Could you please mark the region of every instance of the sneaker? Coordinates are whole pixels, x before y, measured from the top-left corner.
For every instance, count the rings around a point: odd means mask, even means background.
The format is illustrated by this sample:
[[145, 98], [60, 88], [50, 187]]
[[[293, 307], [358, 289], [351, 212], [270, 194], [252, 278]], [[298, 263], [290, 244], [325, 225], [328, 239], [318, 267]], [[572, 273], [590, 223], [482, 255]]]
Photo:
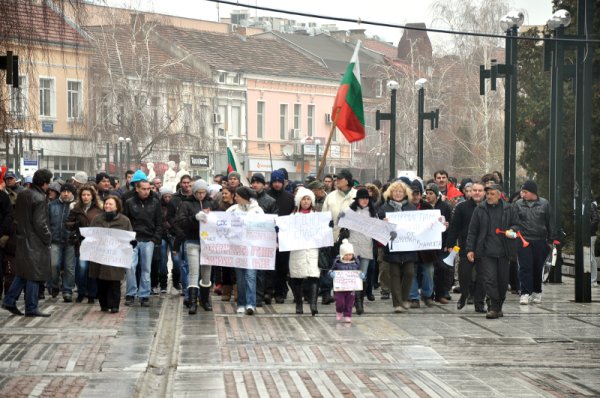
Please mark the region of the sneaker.
[[420, 304], [419, 300], [411, 300], [410, 304], [410, 308], [414, 309], [416, 308], [420, 308]]
[[401, 306], [406, 310], [408, 310], [411, 306], [410, 302], [406, 301], [402, 302]]
[[151, 290], [151, 295], [159, 295], [159, 291], [158, 287], [153, 287]]
[[532, 294], [530, 297], [530, 302], [533, 304], [541, 304], [542, 300], [542, 293], [532, 293]]
[[142, 298], [141, 297], [140, 302], [141, 307], [150, 307], [150, 305], [149, 298]]
[[344, 316], [344, 322], [347, 323], [351, 323], [352, 321], [350, 316], [346, 316], [345, 318]]
[[524, 294], [520, 296], [520, 305], [528, 305], [530, 301], [530, 295], [528, 294]]
[[245, 312], [245, 310], [243, 306], [238, 306], [236, 310], [236, 313], [240, 314], [244, 314]]
[[498, 312], [491, 310], [489, 310], [486, 314], [486, 318], [489, 319], [497, 319], [499, 316]]
[[337, 314], [336, 312], [336, 319], [339, 323], [342, 320], [343, 314], [338, 312]]
[[70, 294], [64, 294], [63, 297], [64, 302], [67, 303], [71, 303], [72, 301], [72, 295]]
[[394, 307], [394, 312], [397, 313], [404, 313], [405, 311], [403, 307], [401, 306], [396, 306], [398, 307]]
[[246, 315], [254, 315], [255, 311], [255, 309], [251, 306], [247, 306], [245, 311]]
[[160, 290], [161, 295], [162, 294], [166, 294], [167, 293], [167, 289], [165, 288], [164, 288]]
[[430, 298], [425, 298], [424, 301], [426, 306], [429, 307], [433, 307], [434, 303], [434, 301]]
[[132, 296], [126, 296], [125, 301], [125, 305], [128, 306], [132, 306], [134, 304], [135, 298]]

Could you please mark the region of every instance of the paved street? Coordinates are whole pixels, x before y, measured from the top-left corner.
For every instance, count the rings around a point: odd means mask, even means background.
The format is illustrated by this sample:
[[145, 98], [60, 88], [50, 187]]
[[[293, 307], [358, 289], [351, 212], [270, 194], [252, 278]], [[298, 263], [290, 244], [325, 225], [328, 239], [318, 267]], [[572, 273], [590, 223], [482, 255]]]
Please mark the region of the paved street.
[[516, 295], [510, 295], [502, 319], [489, 320], [469, 307], [457, 312], [454, 299], [449, 305], [411, 310], [409, 314], [393, 314], [390, 301], [366, 302], [366, 315], [353, 317], [352, 325], [336, 323], [333, 305], [321, 306], [317, 317], [295, 315], [292, 302], [261, 308], [257, 316], [236, 315], [232, 304], [223, 304], [214, 296], [215, 312], [189, 316], [182, 307], [179, 295], [152, 298], [152, 308], [123, 307], [119, 314], [102, 313], [97, 305], [63, 303], [61, 299], [46, 299], [40, 307], [53, 314], [49, 319], [14, 317], [5, 311], [0, 312], [0, 396], [62, 397], [201, 396], [313, 396], [336, 397], [342, 396], [527, 397], [600, 396], [600, 303], [578, 304], [573, 302], [573, 279], [565, 278], [563, 285], [546, 285], [542, 305], [519, 307]]

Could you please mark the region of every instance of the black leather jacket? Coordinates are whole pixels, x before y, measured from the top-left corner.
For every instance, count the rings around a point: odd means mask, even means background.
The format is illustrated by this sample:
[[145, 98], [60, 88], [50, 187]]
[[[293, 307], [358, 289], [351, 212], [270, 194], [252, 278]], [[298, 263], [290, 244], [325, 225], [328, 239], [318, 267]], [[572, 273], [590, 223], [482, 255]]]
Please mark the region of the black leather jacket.
[[513, 205], [516, 211], [518, 218], [518, 224], [523, 237], [527, 240], [552, 240], [556, 238], [551, 221], [551, 209], [548, 201], [543, 198], [539, 197], [534, 201], [526, 201], [522, 199], [517, 200]]
[[152, 241], [156, 244], [161, 242], [163, 231], [163, 223], [161, 206], [159, 200], [156, 196], [151, 195], [144, 200], [140, 199], [137, 192], [133, 197], [127, 200], [124, 205], [124, 215], [130, 219], [133, 229], [136, 233], [136, 240], [141, 241]]

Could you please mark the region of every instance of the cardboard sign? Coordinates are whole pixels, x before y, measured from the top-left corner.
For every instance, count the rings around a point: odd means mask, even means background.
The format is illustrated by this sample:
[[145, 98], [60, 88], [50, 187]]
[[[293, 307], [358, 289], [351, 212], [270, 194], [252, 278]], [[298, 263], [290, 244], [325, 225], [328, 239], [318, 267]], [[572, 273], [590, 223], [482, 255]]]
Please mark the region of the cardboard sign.
[[359, 214], [348, 208], [339, 219], [338, 224], [339, 228], [345, 228], [359, 232], [366, 236], [376, 240], [384, 245], [388, 243], [390, 239], [390, 233], [396, 229], [396, 225], [390, 222], [385, 221]]
[[333, 285], [334, 291], [340, 291], [338, 292], [349, 291], [362, 291], [363, 287], [363, 282], [360, 276], [360, 270], [351, 270], [341, 271], [335, 270], [335, 276], [333, 279]]
[[422, 211], [412, 211], [385, 213], [388, 220], [396, 225], [397, 238], [387, 244], [391, 252], [407, 251], [430, 250], [441, 249], [442, 241], [442, 233], [446, 229], [444, 225], [440, 220], [441, 214], [439, 210], [426, 210]]
[[333, 246], [333, 232], [329, 225], [331, 218], [331, 212], [312, 212], [314, 213], [301, 214], [299, 213], [287, 216], [281, 216], [276, 219], [276, 223], [279, 228], [278, 238], [279, 240], [279, 250], [282, 252], [306, 249], [325, 247]]
[[86, 238], [81, 242], [80, 251], [80, 259], [110, 266], [125, 268], [131, 268], [133, 260], [133, 248], [129, 242], [136, 239], [136, 232], [117, 229], [94, 227], [88, 227], [86, 228], [80, 228], [80, 234]]

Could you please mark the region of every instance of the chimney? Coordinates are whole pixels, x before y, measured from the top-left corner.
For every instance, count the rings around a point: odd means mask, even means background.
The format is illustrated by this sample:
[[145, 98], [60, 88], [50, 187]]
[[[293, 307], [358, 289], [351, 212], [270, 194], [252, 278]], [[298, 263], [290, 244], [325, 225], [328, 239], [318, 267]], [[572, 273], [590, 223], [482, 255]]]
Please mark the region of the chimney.
[[358, 40], [363, 40], [366, 38], [365, 33], [366, 29], [351, 29], [349, 32], [349, 37], [351, 41], [355, 42]]
[[142, 13], [132, 13], [130, 16], [130, 24], [132, 28], [141, 27], [145, 22], [145, 15]]
[[347, 40], [347, 36], [348, 32], [345, 30], [334, 30], [336, 31], [331, 31], [330, 34], [331, 37], [337, 40], [345, 43]]
[[[406, 60], [410, 60], [411, 56], [416, 58], [421, 57], [428, 59], [432, 59], [432, 46], [427, 31], [421, 30], [405, 29], [402, 37], [399, 42], [397, 55], [399, 59]], [[425, 23], [410, 23], [406, 24], [407, 28], [413, 27], [422, 28], [426, 28]]]

